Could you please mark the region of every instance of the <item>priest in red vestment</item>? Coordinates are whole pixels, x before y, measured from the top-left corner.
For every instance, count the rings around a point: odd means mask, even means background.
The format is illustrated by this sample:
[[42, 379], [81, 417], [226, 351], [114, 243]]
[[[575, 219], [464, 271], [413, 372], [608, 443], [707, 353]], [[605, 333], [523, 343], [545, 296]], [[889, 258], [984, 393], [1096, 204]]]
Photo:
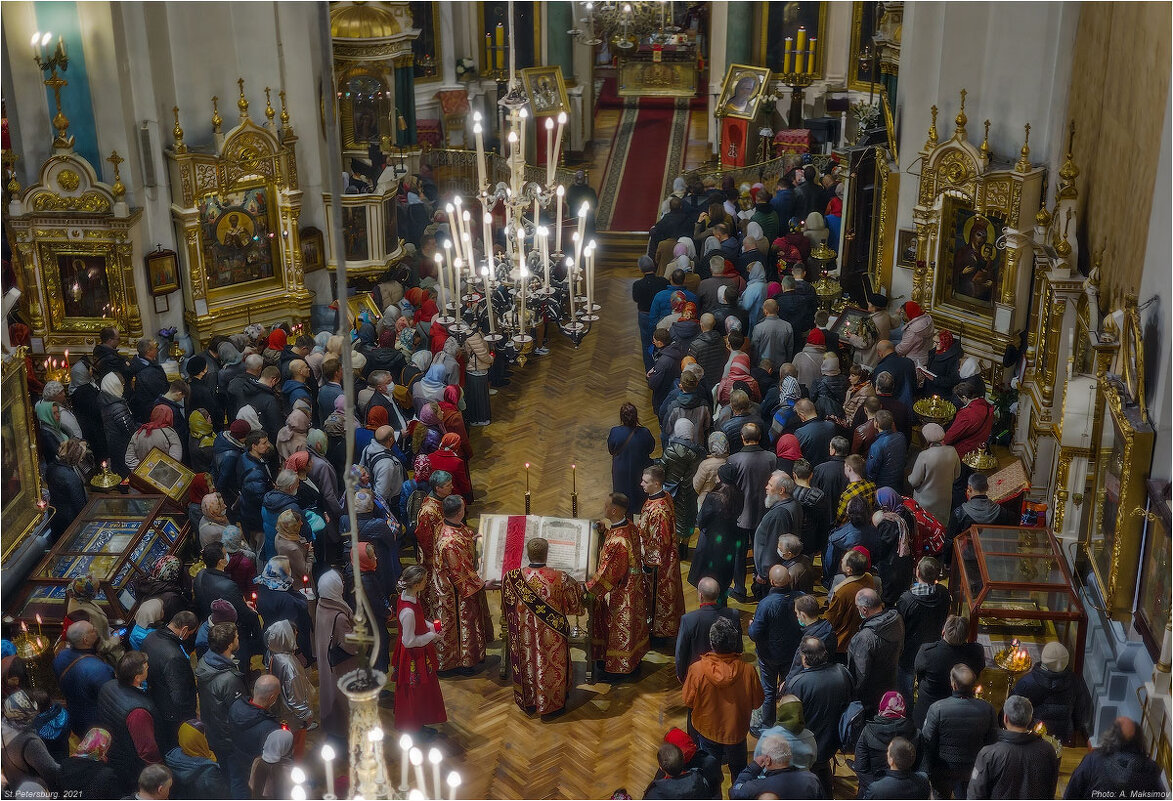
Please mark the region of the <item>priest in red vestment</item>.
[[430, 493], [423, 499], [416, 519], [415, 534], [422, 566], [427, 570], [429, 579], [419, 600], [425, 613], [432, 619], [435, 614], [435, 605], [431, 580], [435, 541], [444, 521], [442, 506], [443, 500], [452, 494], [454, 486], [452, 476], [445, 471], [434, 471], [429, 478]]
[[436, 644], [440, 671], [458, 670], [470, 673], [485, 659], [487, 643], [491, 638], [491, 626], [484, 581], [476, 571], [476, 532], [462, 523], [464, 516], [464, 499], [458, 495], [451, 495], [443, 500], [444, 523], [440, 529], [434, 547], [434, 562], [431, 579], [436, 607], [434, 611], [441, 623]]
[[525, 712], [535, 708], [539, 716], [557, 712], [565, 707], [568, 693], [573, 684], [573, 668], [570, 658], [568, 616], [583, 614], [580, 587], [566, 572], [547, 567], [548, 540], [535, 537], [526, 543], [529, 566], [512, 570], [504, 575], [501, 582], [503, 605], [507, 619], [509, 652], [516, 702]]
[[587, 582], [586, 591], [595, 597], [592, 658], [603, 661], [605, 672], [613, 674], [630, 674], [636, 670], [649, 647], [644, 578], [637, 531], [627, 515], [629, 500], [623, 493], [611, 493], [603, 511], [606, 519], [596, 524], [605, 535], [595, 576]]
[[676, 521], [673, 500], [663, 487], [665, 473], [662, 467], [654, 465], [644, 470], [641, 485], [647, 495], [640, 517], [639, 530], [645, 564], [656, 568], [653, 593], [650, 599], [653, 609], [651, 632], [652, 638], [675, 638], [679, 630], [680, 620], [685, 612], [685, 607], [678, 549], [675, 534]]

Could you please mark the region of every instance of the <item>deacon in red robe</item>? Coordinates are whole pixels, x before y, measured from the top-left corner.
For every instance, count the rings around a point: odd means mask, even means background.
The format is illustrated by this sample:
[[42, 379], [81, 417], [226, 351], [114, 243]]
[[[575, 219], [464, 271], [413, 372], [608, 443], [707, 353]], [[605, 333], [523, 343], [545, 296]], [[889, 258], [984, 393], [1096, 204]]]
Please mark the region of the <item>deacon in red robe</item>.
[[485, 583], [476, 570], [475, 542], [478, 534], [461, 522], [464, 516], [464, 500], [458, 495], [451, 495], [443, 501], [444, 523], [439, 532], [434, 549], [435, 557], [431, 579], [436, 607], [434, 612], [441, 622], [436, 643], [440, 671], [460, 669], [469, 672], [484, 660], [492, 631], [485, 589]]
[[675, 638], [679, 630], [680, 620], [685, 612], [685, 607], [678, 548], [675, 536], [676, 523], [673, 499], [663, 488], [664, 469], [655, 464], [644, 471], [640, 485], [648, 495], [642, 509], [638, 528], [640, 535], [645, 564], [656, 568], [654, 585], [650, 599], [653, 609], [651, 636], [658, 638]]
[[611, 493], [604, 511], [606, 520], [596, 523], [605, 536], [595, 576], [586, 585], [586, 591], [595, 597], [595, 604], [592, 658], [604, 661], [604, 670], [613, 674], [629, 674], [636, 670], [649, 647], [644, 578], [637, 530], [627, 516], [629, 500], [623, 493]]
[[501, 582], [503, 605], [507, 619], [509, 654], [516, 702], [525, 712], [534, 709], [541, 716], [564, 709], [573, 680], [573, 668], [570, 658], [568, 616], [583, 614], [579, 585], [566, 572], [547, 567], [548, 540], [536, 537], [526, 543], [529, 566], [512, 570], [505, 574]]
[[444, 471], [434, 471], [429, 478], [430, 493], [426, 496], [421, 504], [416, 520], [415, 535], [419, 550], [420, 562], [427, 571], [429, 579], [419, 599], [423, 609], [430, 619], [435, 617], [435, 602], [431, 579], [435, 542], [444, 522], [442, 507], [443, 500], [452, 494], [454, 486], [452, 476]]

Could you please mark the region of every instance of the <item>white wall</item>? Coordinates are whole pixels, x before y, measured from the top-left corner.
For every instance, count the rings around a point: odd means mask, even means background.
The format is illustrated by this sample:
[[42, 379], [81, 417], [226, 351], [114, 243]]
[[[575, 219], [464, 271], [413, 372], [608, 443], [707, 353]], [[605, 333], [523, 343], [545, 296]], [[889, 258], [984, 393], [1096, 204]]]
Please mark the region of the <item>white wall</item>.
[[[981, 143], [984, 119], [991, 120], [990, 146], [996, 158], [1016, 160], [1023, 141], [1025, 123], [1031, 123], [1031, 161], [1048, 165], [1052, 195], [1054, 176], [1064, 157], [1067, 97], [1079, 4], [1072, 2], [1043, 3], [1035, 2], [953, 3], [906, 2], [904, 6], [903, 28], [896, 114], [902, 177], [897, 220], [898, 228], [911, 228], [921, 166], [917, 155], [926, 140], [930, 121], [929, 106], [939, 107], [937, 130], [942, 142], [952, 136], [962, 88], [967, 90], [966, 108], [968, 137], [976, 145]], [[911, 270], [895, 266], [891, 295], [910, 295]]]

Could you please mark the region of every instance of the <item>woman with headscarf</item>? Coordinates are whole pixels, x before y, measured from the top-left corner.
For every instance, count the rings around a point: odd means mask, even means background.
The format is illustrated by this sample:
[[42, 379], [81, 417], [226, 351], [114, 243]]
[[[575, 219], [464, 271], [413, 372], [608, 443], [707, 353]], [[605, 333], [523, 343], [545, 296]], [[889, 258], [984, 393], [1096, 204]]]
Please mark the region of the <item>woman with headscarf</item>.
[[112, 737], [109, 731], [103, 728], [94, 727], [85, 732], [72, 755], [61, 761], [55, 789], [65, 798], [88, 799], [106, 799], [119, 797], [123, 790], [123, 785], [114, 769], [106, 763]]
[[652, 464], [651, 455], [656, 446], [655, 438], [648, 429], [640, 424], [637, 407], [630, 403], [623, 403], [619, 411], [620, 424], [610, 430], [607, 441], [608, 451], [612, 458], [612, 490], [627, 495], [630, 510], [641, 509], [646, 496], [640, 485], [644, 469]]
[[257, 431], [262, 430], [262, 425], [257, 411], [251, 404], [244, 404], [237, 412], [235, 419], [245, 421], [249, 426], [251, 431]]
[[441, 438], [440, 447], [428, 456], [432, 470], [443, 470], [452, 474], [453, 478], [454, 491], [465, 499], [466, 503], [473, 503], [473, 491], [467, 461], [459, 454], [460, 440], [458, 435], [450, 431]]
[[197, 473], [209, 472], [213, 470], [213, 448], [215, 440], [215, 432], [208, 412], [203, 409], [194, 409], [188, 417], [190, 466]]
[[85, 482], [78, 469], [85, 454], [85, 445], [81, 440], [67, 439], [52, 451], [43, 451], [45, 462], [45, 481], [49, 494], [49, 501], [55, 511], [49, 523], [54, 542], [78, 516], [88, 501]]
[[6, 780], [5, 792], [16, 798], [27, 797], [49, 797], [49, 788], [54, 787], [61, 766], [52, 756], [45, 744], [35, 731], [34, 722], [39, 710], [27, 692], [19, 690], [7, 696], [3, 704], [3, 718], [0, 724], [0, 736], [2, 743], [0, 754], [0, 768]]
[[41, 445], [42, 452], [56, 452], [60, 445], [69, 439], [69, 435], [64, 431], [61, 425], [61, 407], [59, 403], [41, 400], [36, 403], [34, 409], [38, 424], [38, 440]]
[[438, 404], [441, 414], [442, 423], [447, 433], [454, 433], [460, 438], [460, 445], [458, 451], [462, 458], [467, 460], [471, 458], [472, 454], [471, 444], [463, 416], [459, 408], [461, 392], [459, 387], [450, 385], [445, 390], [443, 398]]
[[[292, 509], [286, 509], [279, 515], [276, 525], [275, 551], [278, 556], [285, 557], [289, 562], [291, 574], [300, 581], [302, 577], [311, 575], [314, 562], [313, 545], [301, 536], [303, 521], [302, 517]], [[312, 656], [307, 654], [307, 659]]]
[[362, 453], [372, 440], [375, 432], [381, 427], [389, 424], [389, 415], [385, 406], [373, 405], [367, 411], [365, 425], [356, 429], [355, 444], [355, 452], [356, 456]]
[[387, 622], [391, 614], [388, 592], [382, 578], [380, 568], [381, 561], [376, 552], [376, 545], [371, 542], [360, 542], [358, 546], [359, 560], [359, 576], [365, 595], [372, 608], [371, 617], [379, 638], [378, 649], [372, 656], [374, 669], [383, 672], [388, 672], [390, 660], [390, 639], [387, 627]]
[[330, 333], [326, 331], [321, 331], [314, 335], [315, 344], [310, 353], [305, 356], [304, 360], [309, 367], [315, 380], [320, 382], [321, 378], [321, 368], [326, 356], [326, 346], [330, 337]]
[[167, 623], [180, 611], [195, 609], [190, 593], [183, 585], [184, 576], [183, 565], [179, 557], [172, 555], [165, 555], [158, 558], [152, 566], [148, 575], [135, 579], [133, 583], [136, 597], [140, 603], [150, 599], [158, 599], [162, 604], [162, 620]]
[[812, 211], [807, 215], [803, 229], [803, 234], [809, 242], [812, 247], [820, 243], [826, 243], [829, 233], [825, 220], [822, 214], [817, 211]]
[[[300, 756], [304, 749], [306, 734], [309, 728], [315, 725], [316, 717], [312, 686], [302, 662], [294, 653], [298, 649], [293, 624], [288, 620], [282, 619], [274, 622], [266, 628], [264, 635], [268, 656], [268, 671], [281, 681], [281, 694], [273, 711], [294, 734], [294, 756]], [[312, 660], [312, 654], [302, 654], [308, 660]]]
[[897, 737], [902, 737], [912, 742], [917, 742], [917, 728], [906, 712], [906, 701], [898, 691], [886, 691], [880, 701], [877, 714], [866, 722], [857, 741], [853, 768], [858, 778], [860, 798], [866, 797], [868, 788], [874, 782], [884, 777], [888, 768], [887, 749], [892, 740]]
[[769, 254], [771, 238], [767, 238], [763, 228], [759, 223], [752, 220], [745, 224], [745, 234], [742, 244], [742, 254], [740, 264], [744, 266], [749, 264], [753, 260], [766, 260]]
[[135, 614], [133, 627], [129, 634], [128, 640], [132, 650], [141, 650], [143, 640], [154, 630], [160, 627], [164, 618], [163, 606], [162, 601], [156, 598], [152, 598], [140, 603]]
[[98, 461], [108, 458], [108, 452], [99, 403], [100, 389], [94, 379], [89, 360], [84, 357], [74, 363], [70, 369], [70, 380], [68, 391], [71, 405], [82, 431], [83, 438]]
[[820, 369], [820, 377], [814, 381], [810, 389], [810, 399], [815, 405], [819, 418], [824, 419], [844, 416], [843, 405], [846, 399], [849, 382], [847, 377], [842, 375], [838, 353], [829, 352], [824, 354]]
[[47, 691], [41, 688], [33, 688], [27, 691], [38, 711], [33, 723], [33, 728], [45, 744], [48, 751], [53, 758], [60, 761], [68, 756], [72, 725], [69, 711], [62, 705], [53, 700]]
[[730, 367], [726, 375], [718, 385], [717, 399], [719, 404], [724, 407], [729, 405], [730, 397], [735, 385], [740, 382], [745, 384], [747, 393], [754, 402], [761, 401], [761, 396], [757, 381], [753, 378], [750, 369], [749, 355], [740, 351], [736, 351], [732, 354]]
[[228, 525], [227, 508], [220, 493], [210, 493], [201, 500], [201, 516], [198, 528], [200, 549], [211, 543], [221, 541], [222, 530]]
[[749, 315], [749, 329], [742, 333], [749, 336], [757, 322], [762, 316], [762, 304], [767, 297], [766, 292], [767, 286], [766, 282], [765, 269], [761, 261], [755, 260], [748, 265], [748, 275], [746, 288], [738, 300], [739, 307]]
[[242, 596], [248, 597], [252, 590], [253, 579], [257, 575], [256, 560], [256, 555], [245, 543], [243, 531], [238, 526], [230, 525], [223, 528], [221, 540], [229, 563], [223, 570], [240, 588]]
[[665, 471], [664, 490], [672, 496], [675, 513], [676, 539], [684, 557], [695, 523], [697, 506], [696, 493], [693, 487], [693, 479], [700, 463], [705, 457], [705, 453], [695, 439], [695, 427], [689, 419], [681, 418], [675, 421], [671, 435], [659, 461]]
[[877, 533], [875, 547], [870, 549], [873, 563], [877, 569], [882, 583], [882, 599], [887, 608], [894, 608], [902, 593], [913, 584], [914, 562], [913, 545], [916, 532], [916, 520], [904, 505], [904, 498], [891, 487], [881, 487], [877, 493], [878, 510], [873, 514], [872, 521]]
[[409, 424], [409, 434], [412, 446], [412, 451], [418, 456], [422, 454], [429, 454], [439, 447], [441, 439], [447, 432], [443, 424], [442, 415], [438, 403], [428, 402], [420, 408], [418, 419]]
[[875, 396], [875, 389], [870, 371], [865, 366], [854, 364], [849, 368], [848, 384], [843, 403], [843, 414], [841, 418], [835, 421], [842, 429], [850, 430], [850, 423], [854, 418], [861, 404], [869, 397]]
[[124, 453], [124, 460], [129, 470], [134, 471], [153, 449], [158, 448], [176, 460], [181, 461], [183, 457], [182, 441], [173, 426], [174, 422], [173, 413], [170, 407], [161, 403], [151, 410], [149, 421], [140, 426], [131, 437]]
[[293, 454], [285, 460], [284, 467], [297, 473], [299, 478], [298, 503], [304, 509], [314, 509], [325, 521], [332, 536], [342, 513], [342, 502], [339, 492], [336, 474], [330, 462], [322, 455], [326, 449], [326, 435], [322, 432], [311, 428], [307, 438], [308, 449]]
[[281, 620], [288, 621], [296, 633], [296, 644], [308, 661], [312, 658], [313, 638], [308, 600], [299, 590], [304, 587], [303, 574], [293, 575], [288, 558], [274, 555], [264, 566], [259, 575], [250, 580], [246, 597], [252, 596], [258, 613], [264, 621], [266, 629]]
[[786, 363], [779, 371], [781, 375], [778, 404], [773, 416], [770, 429], [770, 437], [775, 441], [786, 431], [792, 430], [792, 426], [797, 420], [794, 410], [794, 406], [801, 397], [801, 388], [792, 365]]
[[343, 579], [335, 569], [324, 572], [318, 582], [318, 600], [315, 614], [314, 637], [314, 649], [319, 671], [319, 706], [323, 728], [330, 735], [341, 738], [346, 736], [348, 720], [347, 702], [337, 687], [338, 679], [356, 666], [357, 645], [351, 644], [345, 637], [354, 630], [353, 612], [343, 598]]
[[801, 447], [797, 438], [793, 433], [783, 432], [776, 440], [774, 449], [777, 461], [776, 469], [791, 473], [795, 462], [803, 457]]
[[669, 297], [670, 313], [665, 316], [658, 321], [655, 328], [669, 330], [674, 323], [678, 320], [683, 312], [687, 299], [683, 292], [678, 290], [672, 292]]
[[686, 350], [701, 332], [698, 320], [696, 303], [685, 302], [683, 306], [679, 317], [669, 330], [673, 342]]
[[447, 368], [442, 364], [437, 364], [433, 361], [426, 373], [412, 388], [413, 405], [417, 415], [427, 402], [437, 402], [443, 398], [443, 392], [447, 385]]
[[79, 611], [86, 613], [98, 636], [96, 648], [100, 656], [115, 668], [124, 651], [121, 639], [112, 635], [107, 615], [95, 601], [98, 589], [96, 581], [92, 575], [76, 577], [70, 584], [66, 592], [66, 615], [73, 620], [81, 619], [74, 614]]
[[99, 396], [99, 403], [103, 428], [105, 432], [112, 470], [125, 477], [130, 471], [125, 463], [126, 452], [132, 436], [136, 431], [138, 425], [123, 395], [124, 388], [122, 378], [116, 373], [109, 373], [101, 379], [101, 392]]
[[277, 729], [269, 734], [265, 739], [260, 756], [254, 758], [250, 769], [249, 786], [252, 799], [285, 799], [292, 798], [292, 779], [294, 735], [289, 730]]
[[399, 592], [396, 614], [398, 625], [398, 633], [392, 658], [392, 677], [396, 682], [394, 724], [397, 730], [414, 733], [447, 720], [438, 674], [438, 661], [435, 643], [437, 637], [436, 624], [425, 615], [420, 599], [428, 580], [427, 570], [422, 565], [411, 565], [404, 571], [397, 585]]
[[178, 744], [164, 755], [164, 762], [172, 772], [174, 779], [170, 798], [175, 799], [229, 798], [228, 785], [222, 767], [218, 764], [203, 732], [203, 724], [198, 718], [181, 724], [178, 731]]
[[699, 463], [693, 478], [693, 487], [698, 497], [697, 504], [698, 511], [709, 492], [716, 487], [718, 481], [717, 472], [721, 466], [725, 464], [729, 455], [729, 447], [727, 437], [721, 431], [715, 431], [709, 435], [707, 440], [708, 456]]
[[[497, 359], [485, 339], [481, 330], [477, 327], [466, 341], [464, 347], [466, 366], [463, 387], [463, 399], [465, 403], [464, 420], [468, 425], [479, 426], [488, 425], [491, 421], [491, 408], [490, 395], [496, 391], [491, 391], [490, 377]], [[471, 446], [467, 455], [471, 457]]]
[[917, 370], [917, 378], [921, 383], [921, 392], [924, 397], [936, 395], [946, 398], [951, 397], [956, 386], [961, 380], [960, 369], [962, 350], [960, 343], [948, 329], [941, 328], [936, 331], [934, 337], [934, 347], [929, 353], [923, 370]]
[[930, 352], [934, 350], [934, 324], [931, 315], [924, 311], [920, 305], [913, 301], [908, 301], [903, 304], [903, 313], [906, 320], [900, 340], [895, 347], [895, 352], [899, 355], [909, 358], [919, 367], [926, 367]]
[[688, 580], [691, 585], [697, 586], [702, 578], [710, 577], [716, 580], [721, 589], [723, 597], [733, 581], [735, 570], [744, 564], [744, 549], [739, 548], [736, 521], [743, 504], [742, 494], [738, 488], [736, 468], [726, 463], [716, 470], [718, 482], [714, 488], [707, 493], [700, 507], [696, 522], [699, 530], [697, 546], [689, 569]]
[[276, 448], [280, 460], [284, 460], [306, 447], [306, 436], [310, 428], [311, 422], [309, 414], [299, 406], [295, 406], [286, 419], [286, 425], [277, 433]]

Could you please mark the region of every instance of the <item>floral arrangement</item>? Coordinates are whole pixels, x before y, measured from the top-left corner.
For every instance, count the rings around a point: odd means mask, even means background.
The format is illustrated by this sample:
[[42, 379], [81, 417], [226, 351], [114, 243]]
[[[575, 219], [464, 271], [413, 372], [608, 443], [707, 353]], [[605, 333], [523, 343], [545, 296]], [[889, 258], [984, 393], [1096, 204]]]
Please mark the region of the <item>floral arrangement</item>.
[[456, 60], [456, 75], [459, 80], [471, 80], [476, 77], [477, 72], [475, 62], [470, 58], [460, 58]]

